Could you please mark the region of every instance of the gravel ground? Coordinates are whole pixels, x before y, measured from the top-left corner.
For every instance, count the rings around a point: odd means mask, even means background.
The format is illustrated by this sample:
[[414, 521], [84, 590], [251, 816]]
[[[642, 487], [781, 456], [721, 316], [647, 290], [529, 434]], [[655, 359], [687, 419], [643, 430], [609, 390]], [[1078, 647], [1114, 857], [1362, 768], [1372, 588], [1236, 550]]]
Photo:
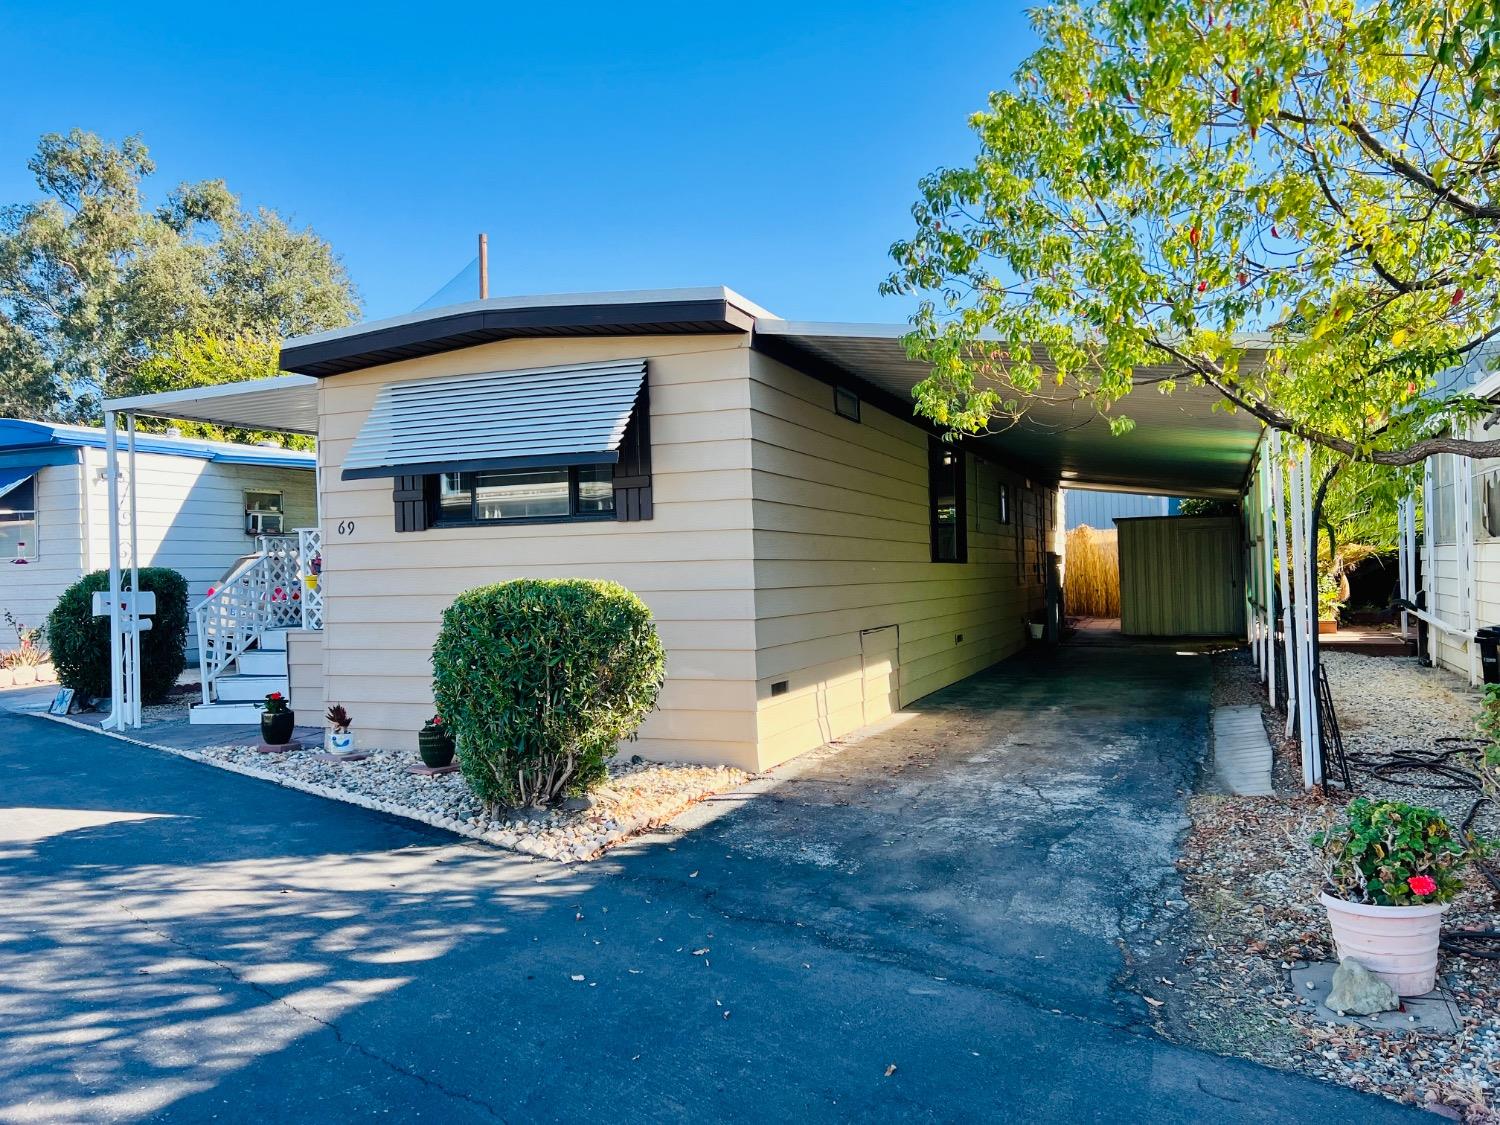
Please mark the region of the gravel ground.
[[376, 750], [361, 761], [322, 761], [320, 749], [263, 754], [250, 745], [224, 745], [192, 751], [145, 743], [160, 750], [333, 799], [403, 816], [491, 844], [547, 859], [570, 862], [598, 859], [609, 847], [665, 824], [691, 805], [707, 797], [742, 785], [751, 775], [736, 768], [618, 759], [609, 766], [609, 779], [590, 793], [591, 807], [574, 811], [550, 810], [489, 817], [457, 772], [435, 776], [413, 775], [408, 769], [421, 763], [415, 754]]
[[[1500, 1056], [1500, 963], [1446, 954], [1440, 964], [1441, 982], [1453, 993], [1462, 1018], [1457, 1036], [1335, 1025], [1292, 989], [1286, 971], [1299, 962], [1335, 959], [1324, 913], [1316, 898], [1322, 874], [1308, 837], [1341, 812], [1347, 794], [1303, 794], [1297, 745], [1284, 737], [1285, 714], [1267, 712], [1267, 728], [1276, 749], [1276, 797], [1197, 796], [1190, 805], [1192, 824], [1180, 863], [1191, 909], [1181, 966], [1169, 986], [1162, 977], [1154, 994], [1167, 1001], [1157, 1011], [1158, 1024], [1167, 1035], [1226, 1053], [1241, 1054], [1459, 1117], [1471, 1125], [1500, 1123]], [[1431, 747], [1436, 736], [1469, 736], [1478, 695], [1447, 672], [1421, 668], [1412, 659], [1332, 652], [1323, 655], [1347, 747], [1354, 755], [1382, 755]], [[1355, 792], [1437, 807], [1459, 821], [1473, 804], [1475, 794], [1446, 792], [1381, 780], [1355, 767]], [[1217, 655], [1214, 704], [1264, 703], [1264, 694], [1247, 651]], [[1477, 871], [1444, 920], [1447, 930], [1498, 926], [1495, 895]], [[1500, 836], [1500, 813], [1486, 807], [1474, 826], [1485, 835]]]

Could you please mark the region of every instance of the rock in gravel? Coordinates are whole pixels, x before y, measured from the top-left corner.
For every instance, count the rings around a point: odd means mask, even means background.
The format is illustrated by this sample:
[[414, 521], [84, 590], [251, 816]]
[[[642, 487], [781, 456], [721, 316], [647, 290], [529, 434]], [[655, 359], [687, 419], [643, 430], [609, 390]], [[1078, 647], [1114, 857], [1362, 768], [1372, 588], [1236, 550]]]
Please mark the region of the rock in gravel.
[[592, 808], [594, 804], [593, 800], [587, 796], [577, 796], [568, 798], [561, 803], [561, 810], [568, 812], [582, 812]]
[[1326, 1007], [1342, 1015], [1350, 1014], [1367, 1015], [1400, 1009], [1400, 1001], [1389, 984], [1369, 971], [1365, 965], [1356, 959], [1346, 957], [1334, 972], [1330, 994], [1325, 1003]]

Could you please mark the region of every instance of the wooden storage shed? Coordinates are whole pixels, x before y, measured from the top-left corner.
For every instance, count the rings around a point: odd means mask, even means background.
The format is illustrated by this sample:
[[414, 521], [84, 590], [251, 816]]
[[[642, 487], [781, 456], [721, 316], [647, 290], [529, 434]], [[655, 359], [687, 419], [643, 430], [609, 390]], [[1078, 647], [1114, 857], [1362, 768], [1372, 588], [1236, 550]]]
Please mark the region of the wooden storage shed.
[[1121, 632], [1133, 636], [1238, 636], [1244, 634], [1244, 575], [1240, 520], [1233, 516], [1166, 516], [1117, 519], [1121, 596]]

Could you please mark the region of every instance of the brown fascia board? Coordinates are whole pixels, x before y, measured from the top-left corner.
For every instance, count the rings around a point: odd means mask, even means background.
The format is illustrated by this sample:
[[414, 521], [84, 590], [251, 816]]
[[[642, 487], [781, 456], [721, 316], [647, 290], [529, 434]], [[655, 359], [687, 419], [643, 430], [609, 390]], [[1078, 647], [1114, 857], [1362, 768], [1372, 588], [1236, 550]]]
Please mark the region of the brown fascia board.
[[604, 302], [504, 308], [466, 307], [424, 318], [388, 324], [284, 345], [279, 356], [281, 370], [319, 378], [505, 339], [543, 337], [676, 335], [746, 333], [752, 329], [755, 315], [723, 297], [638, 302]]

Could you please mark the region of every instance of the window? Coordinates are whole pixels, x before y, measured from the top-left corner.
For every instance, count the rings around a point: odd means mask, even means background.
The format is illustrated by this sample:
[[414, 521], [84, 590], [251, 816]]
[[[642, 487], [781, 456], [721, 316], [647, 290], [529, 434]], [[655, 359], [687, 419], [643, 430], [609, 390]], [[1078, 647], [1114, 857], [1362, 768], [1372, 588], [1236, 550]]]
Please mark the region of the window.
[[840, 416], [857, 422], [860, 421], [860, 399], [856, 393], [843, 387], [834, 387], [834, 410]]
[[1435, 545], [1451, 545], [1456, 543], [1455, 481], [1455, 458], [1447, 453], [1432, 458], [1431, 492], [1427, 499], [1430, 505], [1432, 534]]
[[965, 473], [962, 453], [951, 444], [930, 437], [929, 442], [929, 491], [931, 534], [931, 557], [934, 562], [966, 562], [967, 509], [965, 499]]
[[436, 523], [445, 524], [512, 522], [551, 522], [614, 517], [613, 467], [609, 464], [591, 464], [582, 466], [454, 473], [445, 473], [436, 477]]
[[253, 490], [244, 492], [245, 520], [245, 530], [248, 535], [281, 535], [284, 529], [283, 494], [278, 491]]
[[35, 475], [0, 495], [0, 563], [33, 560], [37, 558], [37, 526], [35, 506]]
[[1010, 485], [1006, 482], [1000, 481], [998, 487], [997, 521], [1003, 525], [1009, 525], [1011, 521], [1011, 498]]
[[1500, 538], [1500, 460], [1486, 459], [1475, 462], [1474, 498], [1476, 510], [1473, 518], [1477, 536], [1486, 539]]

